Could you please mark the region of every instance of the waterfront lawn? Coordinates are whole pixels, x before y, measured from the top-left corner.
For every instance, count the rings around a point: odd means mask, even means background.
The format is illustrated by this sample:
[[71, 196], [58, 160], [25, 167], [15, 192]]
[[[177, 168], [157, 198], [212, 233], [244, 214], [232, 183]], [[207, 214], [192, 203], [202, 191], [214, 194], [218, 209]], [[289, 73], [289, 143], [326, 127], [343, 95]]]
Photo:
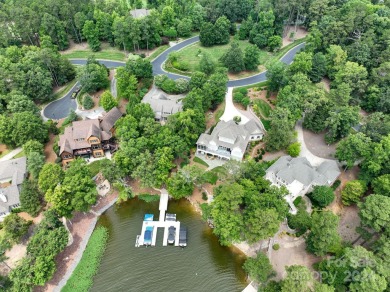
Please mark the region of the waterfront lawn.
[[[213, 61], [213, 62], [222, 66], [219, 61], [223, 54], [231, 47], [231, 43], [233, 39], [232, 36], [230, 44], [209, 47], [205, 47], [201, 46], [200, 41], [179, 51], [178, 52], [178, 61], [182, 62], [187, 63], [189, 67], [188, 71], [190, 72], [199, 71], [199, 63], [203, 52], [207, 53]], [[271, 55], [271, 53], [265, 51], [261, 51], [260, 58], [260, 64], [262, 64], [267, 60], [268, 60]], [[247, 40], [238, 40], [239, 45], [243, 52], [244, 53], [245, 48], [251, 45]]]
[[93, 278], [96, 274], [98, 270], [107, 242], [108, 238], [108, 230], [103, 227], [98, 227], [92, 234], [89, 240], [86, 248], [79, 263], [64, 287], [62, 288], [61, 292], [68, 292], [89, 291], [93, 283]]

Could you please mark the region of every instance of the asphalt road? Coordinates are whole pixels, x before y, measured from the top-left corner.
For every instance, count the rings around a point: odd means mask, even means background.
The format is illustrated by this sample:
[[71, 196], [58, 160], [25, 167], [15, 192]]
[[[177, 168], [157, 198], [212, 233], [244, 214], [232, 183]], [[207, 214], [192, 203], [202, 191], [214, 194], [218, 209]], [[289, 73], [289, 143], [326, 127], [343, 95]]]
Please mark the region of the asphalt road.
[[[47, 105], [43, 112], [44, 116], [49, 119], [60, 119], [68, 116], [71, 109], [77, 109], [77, 104], [75, 100], [71, 99], [71, 95], [78, 83], [62, 98]], [[199, 41], [199, 36], [196, 36], [181, 42], [174, 46], [169, 48], [152, 61], [153, 69], [153, 75], [165, 74], [170, 78], [175, 80], [180, 78], [191, 79], [188, 77], [168, 72], [162, 69], [163, 65], [167, 58], [168, 54], [174, 51], [178, 51], [189, 45], [190, 45]], [[241, 79], [228, 81], [227, 86], [230, 87], [238, 87], [266, 81], [266, 70], [256, 75]], [[284, 63], [291, 64], [297, 52], [304, 48], [305, 43], [302, 43], [293, 48], [284, 55], [280, 60]], [[125, 65], [126, 62], [105, 60], [97, 60], [102, 64], [103, 64], [109, 68], [117, 68]], [[70, 62], [75, 65], [85, 65], [87, 60], [85, 59], [70, 59]]]

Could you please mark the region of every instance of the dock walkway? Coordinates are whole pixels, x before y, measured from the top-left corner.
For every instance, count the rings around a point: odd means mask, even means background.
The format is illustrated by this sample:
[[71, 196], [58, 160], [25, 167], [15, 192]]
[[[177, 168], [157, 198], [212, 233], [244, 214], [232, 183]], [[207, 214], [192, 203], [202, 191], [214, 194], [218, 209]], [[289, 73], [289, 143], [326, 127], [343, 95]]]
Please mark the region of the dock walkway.
[[180, 221], [165, 221], [165, 215], [167, 210], [169, 197], [168, 192], [164, 189], [162, 189], [161, 192], [159, 207], [160, 214], [159, 215], [159, 221], [143, 221], [141, 232], [141, 234], [137, 237], [136, 246], [144, 246], [144, 238], [146, 227], [150, 226], [154, 227], [153, 228], [151, 247], [156, 245], [157, 234], [158, 228], [164, 228], [163, 246], [167, 246], [168, 244], [169, 227], [173, 225], [176, 229], [174, 246], [179, 246]]

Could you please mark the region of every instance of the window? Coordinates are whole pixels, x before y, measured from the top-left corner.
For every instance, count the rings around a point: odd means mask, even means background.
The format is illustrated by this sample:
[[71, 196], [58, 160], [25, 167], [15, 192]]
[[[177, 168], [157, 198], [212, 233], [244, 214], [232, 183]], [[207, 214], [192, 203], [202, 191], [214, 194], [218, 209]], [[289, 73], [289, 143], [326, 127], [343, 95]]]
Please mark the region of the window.
[[93, 139], [89, 141], [91, 142], [89, 143], [99, 143], [97, 139]]
[[96, 151], [95, 156], [99, 157], [103, 155], [102, 154], [101, 152], [97, 152]]
[[92, 145], [91, 148], [94, 150], [101, 149], [101, 148], [100, 144], [96, 145]]
[[68, 159], [72, 158], [72, 155], [68, 154], [64, 154], [66, 155], [63, 155], [63, 159]]

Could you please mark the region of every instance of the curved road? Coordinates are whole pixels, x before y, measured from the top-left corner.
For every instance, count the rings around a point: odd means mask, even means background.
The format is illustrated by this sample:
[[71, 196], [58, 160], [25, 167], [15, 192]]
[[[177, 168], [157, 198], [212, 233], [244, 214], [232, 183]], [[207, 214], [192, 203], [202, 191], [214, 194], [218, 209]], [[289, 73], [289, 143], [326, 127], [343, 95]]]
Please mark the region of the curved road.
[[[78, 83], [78, 81], [64, 97], [49, 104], [44, 108], [43, 113], [44, 117], [51, 119], [60, 119], [68, 116], [71, 109], [77, 109], [77, 104], [75, 100], [70, 97]], [[175, 80], [180, 78], [191, 79], [187, 76], [184, 76], [168, 72], [163, 69], [163, 65], [166, 60], [169, 53], [180, 50], [199, 41], [199, 36], [196, 36], [183, 41], [174, 46], [169, 48], [162, 53], [151, 62], [153, 67], [153, 75], [165, 74], [170, 78]], [[237, 87], [244, 86], [266, 81], [266, 70], [256, 75], [238, 80], [231, 80], [227, 82], [227, 87]], [[301, 43], [290, 50], [280, 59], [280, 61], [287, 64], [291, 64], [297, 52], [299, 52], [305, 45], [305, 43]], [[125, 66], [125, 62], [106, 60], [97, 60], [102, 64], [103, 64], [109, 68], [115, 68]], [[70, 59], [70, 62], [74, 65], [85, 65], [87, 60], [85, 59]]]

